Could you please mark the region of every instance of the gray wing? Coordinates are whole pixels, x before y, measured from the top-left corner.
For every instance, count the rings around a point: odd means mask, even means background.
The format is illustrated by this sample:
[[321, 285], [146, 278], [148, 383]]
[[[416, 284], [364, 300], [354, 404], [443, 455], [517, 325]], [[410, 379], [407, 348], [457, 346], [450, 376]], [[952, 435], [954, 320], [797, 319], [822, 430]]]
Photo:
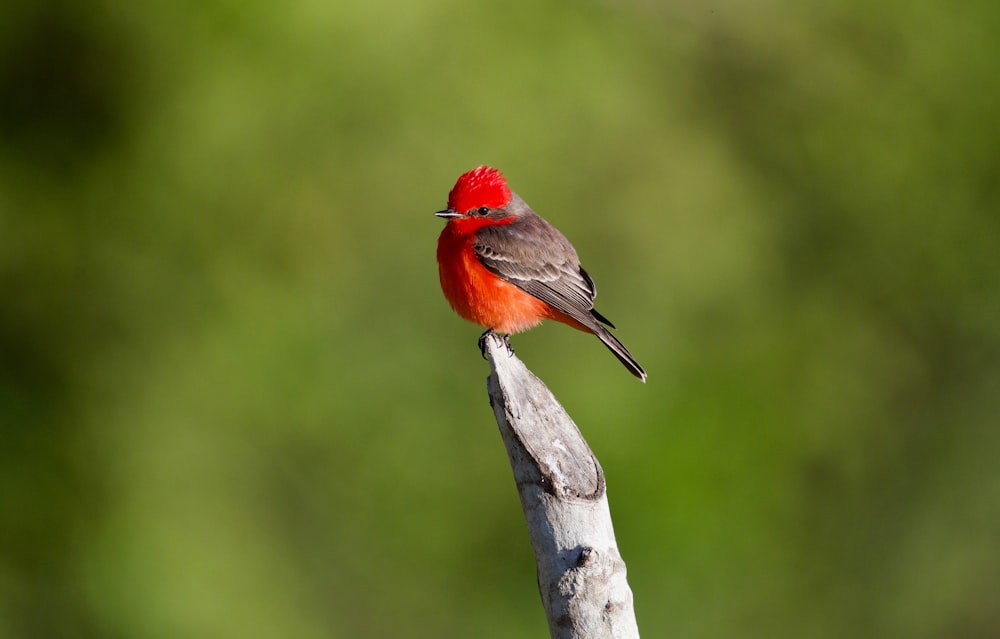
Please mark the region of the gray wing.
[[596, 319], [613, 327], [610, 323], [593, 309], [593, 301], [596, 296], [596, 288], [592, 279], [580, 265], [575, 250], [562, 234], [537, 215], [532, 214], [520, 217], [510, 224], [485, 227], [477, 232], [474, 250], [479, 260], [489, 271], [585, 325], [594, 327]]

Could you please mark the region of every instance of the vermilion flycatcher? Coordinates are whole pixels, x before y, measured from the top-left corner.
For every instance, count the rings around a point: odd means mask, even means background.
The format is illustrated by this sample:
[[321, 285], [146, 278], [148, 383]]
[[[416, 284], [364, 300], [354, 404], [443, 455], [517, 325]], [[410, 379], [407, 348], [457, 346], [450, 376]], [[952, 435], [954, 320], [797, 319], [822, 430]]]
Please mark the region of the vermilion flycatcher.
[[537, 214], [516, 194], [509, 189], [503, 175], [493, 167], [481, 166], [461, 175], [448, 196], [448, 209], [435, 213], [448, 221], [439, 238], [437, 250], [441, 287], [452, 308], [462, 317], [486, 328], [506, 335], [530, 329], [545, 319], [557, 320], [579, 330], [594, 333], [632, 374], [645, 382], [646, 374], [624, 345], [602, 325], [615, 326], [592, 307], [596, 292], [593, 280], [581, 266], [575, 249], [561, 233]]

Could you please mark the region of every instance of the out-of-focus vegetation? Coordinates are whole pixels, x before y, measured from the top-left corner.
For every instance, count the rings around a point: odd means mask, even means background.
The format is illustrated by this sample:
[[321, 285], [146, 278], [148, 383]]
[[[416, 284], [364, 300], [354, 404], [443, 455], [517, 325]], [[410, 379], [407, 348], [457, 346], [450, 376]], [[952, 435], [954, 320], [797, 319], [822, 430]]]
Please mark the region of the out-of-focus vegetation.
[[572, 239], [601, 290], [599, 305], [651, 376], [640, 385], [591, 337], [550, 325], [514, 339], [519, 354], [565, 403], [601, 459], [644, 637], [989, 638], [1000, 636], [1000, 204], [1000, 6], [993, 2], [518, 3], [402, 2], [7, 2], [0, 14], [0, 637], [502, 638], [546, 635], [526, 532], [486, 394], [476, 328], [452, 315], [438, 289], [433, 249], [442, 222], [434, 217], [458, 173], [485, 162], [504, 169], [515, 190]]

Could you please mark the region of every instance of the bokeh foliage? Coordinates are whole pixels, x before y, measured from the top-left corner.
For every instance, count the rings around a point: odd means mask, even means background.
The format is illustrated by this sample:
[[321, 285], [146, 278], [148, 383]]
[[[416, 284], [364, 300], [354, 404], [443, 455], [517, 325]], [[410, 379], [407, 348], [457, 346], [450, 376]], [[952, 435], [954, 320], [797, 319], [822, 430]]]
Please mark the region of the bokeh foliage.
[[598, 304], [651, 375], [641, 386], [592, 338], [552, 325], [514, 339], [520, 356], [552, 387], [586, 434], [608, 473], [612, 508], [644, 637], [987, 638], [1000, 634], [1000, 219], [1000, 5], [991, 2], [757, 3], [545, 2], [494, 5], [451, 2], [8, 2], [0, 16], [0, 637], [526, 637], [546, 634], [523, 522], [485, 394], [486, 367], [474, 347], [478, 329], [455, 318], [440, 296], [432, 253], [441, 222], [433, 217], [458, 173], [485, 162], [503, 168], [518, 193], [571, 237], [602, 292]]

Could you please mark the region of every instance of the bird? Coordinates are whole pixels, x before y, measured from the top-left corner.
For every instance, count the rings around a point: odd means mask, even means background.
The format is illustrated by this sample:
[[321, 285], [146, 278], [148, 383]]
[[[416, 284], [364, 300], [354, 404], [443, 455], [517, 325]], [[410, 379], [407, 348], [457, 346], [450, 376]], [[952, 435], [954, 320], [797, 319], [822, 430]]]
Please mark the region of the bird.
[[596, 289], [593, 279], [580, 264], [576, 250], [561, 232], [532, 210], [526, 202], [509, 188], [506, 179], [498, 169], [483, 165], [461, 174], [448, 195], [447, 208], [434, 214], [448, 221], [439, 236], [436, 254], [442, 291], [453, 310], [464, 319], [486, 328], [480, 339], [480, 349], [487, 335], [494, 332], [502, 335], [509, 348], [509, 335], [531, 329], [548, 318], [595, 335], [636, 378], [646, 382], [646, 373], [624, 345], [605, 327], [616, 327], [594, 308]]

